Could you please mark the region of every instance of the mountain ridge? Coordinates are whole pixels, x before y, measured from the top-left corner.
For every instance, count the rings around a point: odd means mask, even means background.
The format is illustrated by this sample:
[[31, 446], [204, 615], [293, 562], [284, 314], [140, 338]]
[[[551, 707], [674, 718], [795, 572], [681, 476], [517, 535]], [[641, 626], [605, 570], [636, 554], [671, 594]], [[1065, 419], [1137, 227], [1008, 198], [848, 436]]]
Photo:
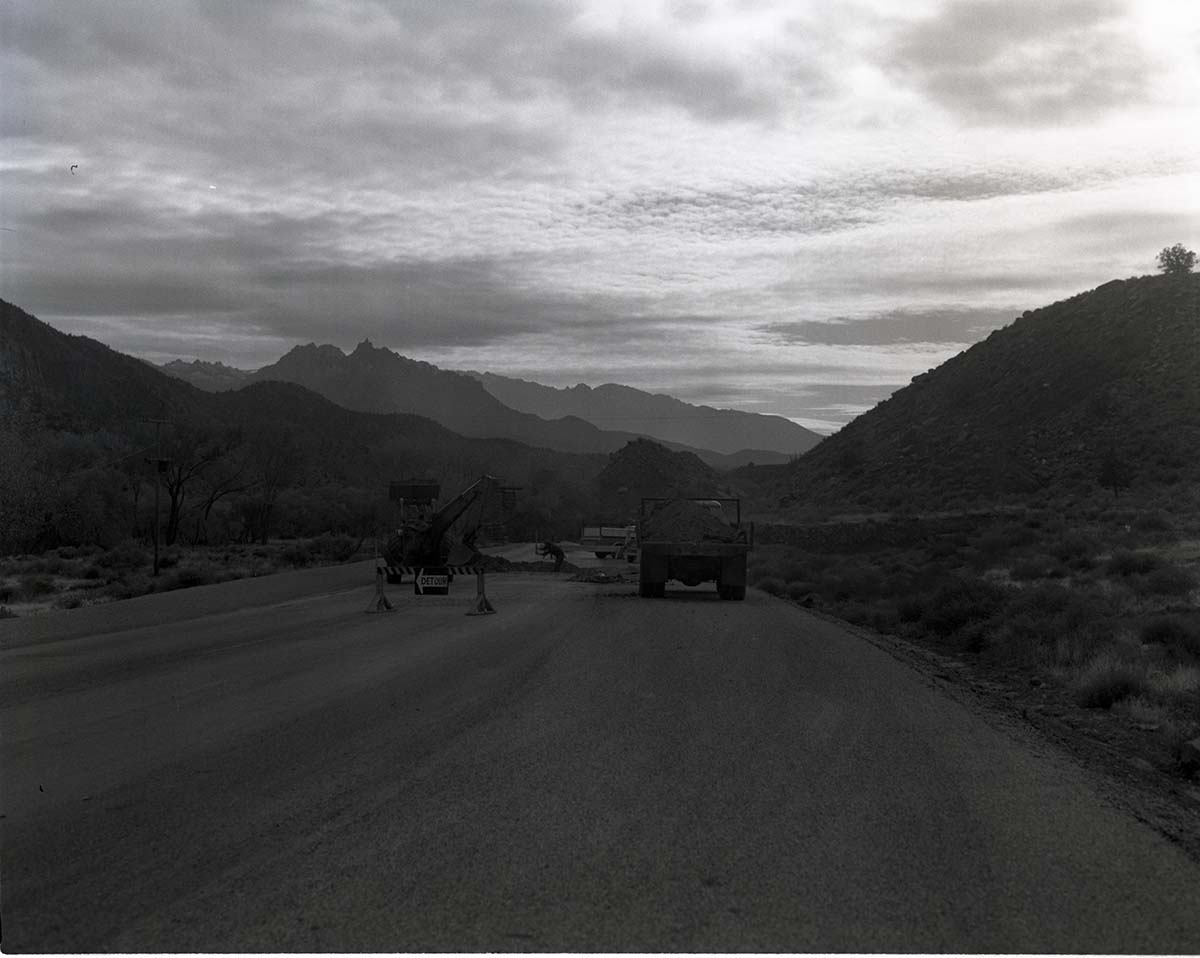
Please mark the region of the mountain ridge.
[[820, 435], [780, 416], [691, 404], [662, 393], [652, 393], [615, 383], [606, 383], [593, 387], [581, 383], [571, 387], [557, 388], [526, 380], [471, 370], [463, 373], [479, 380], [491, 394], [512, 408], [542, 416], [575, 415], [602, 428], [609, 422], [620, 422], [624, 430], [641, 433], [654, 438], [730, 454], [751, 450], [771, 451], [777, 454], [779, 461], [805, 452], [823, 439]]

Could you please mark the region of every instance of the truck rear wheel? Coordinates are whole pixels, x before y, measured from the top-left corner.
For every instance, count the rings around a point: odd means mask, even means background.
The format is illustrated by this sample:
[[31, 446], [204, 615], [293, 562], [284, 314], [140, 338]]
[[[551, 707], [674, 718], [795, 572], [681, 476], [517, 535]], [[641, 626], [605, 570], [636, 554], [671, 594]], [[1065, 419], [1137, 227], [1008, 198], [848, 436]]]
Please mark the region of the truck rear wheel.
[[646, 598], [662, 598], [665, 593], [665, 584], [653, 582], [639, 582], [639, 596]]
[[599, 559], [605, 559], [611, 556], [611, 553], [605, 552], [597, 551], [593, 554]]

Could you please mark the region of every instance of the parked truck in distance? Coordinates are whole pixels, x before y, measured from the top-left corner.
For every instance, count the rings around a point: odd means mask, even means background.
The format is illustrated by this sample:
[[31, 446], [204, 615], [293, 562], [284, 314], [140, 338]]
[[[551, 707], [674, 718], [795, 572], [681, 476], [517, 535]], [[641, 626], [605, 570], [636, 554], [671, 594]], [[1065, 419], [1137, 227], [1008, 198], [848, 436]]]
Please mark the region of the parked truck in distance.
[[637, 550], [636, 524], [628, 525], [583, 525], [579, 540], [581, 548], [594, 553], [596, 557], [602, 559], [612, 557], [625, 558], [631, 562], [636, 560]]
[[663, 597], [667, 581], [678, 581], [688, 586], [714, 581], [721, 600], [745, 600], [748, 554], [753, 544], [753, 525], [743, 525], [740, 512], [740, 498], [643, 498], [637, 528], [639, 555], [639, 596], [648, 598]]

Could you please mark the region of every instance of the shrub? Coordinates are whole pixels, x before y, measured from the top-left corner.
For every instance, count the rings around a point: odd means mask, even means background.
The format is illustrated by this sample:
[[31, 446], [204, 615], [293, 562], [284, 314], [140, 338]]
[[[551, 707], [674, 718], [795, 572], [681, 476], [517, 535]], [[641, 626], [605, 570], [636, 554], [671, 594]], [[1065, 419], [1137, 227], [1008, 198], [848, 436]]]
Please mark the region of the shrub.
[[1136, 574], [1145, 575], [1162, 566], [1164, 561], [1157, 554], [1148, 552], [1138, 552], [1122, 549], [1114, 552], [1106, 566], [1109, 573], [1127, 577]]
[[150, 564], [151, 558], [148, 552], [132, 542], [125, 542], [100, 556], [97, 560], [98, 564], [106, 568], [129, 570], [136, 569]]
[[313, 559], [312, 549], [308, 543], [296, 542], [285, 547], [280, 554], [280, 558], [285, 562], [293, 566], [302, 567], [308, 566]]
[[1148, 681], [1150, 691], [1158, 699], [1168, 701], [1186, 701], [1196, 696], [1200, 689], [1200, 669], [1190, 666], [1179, 665], [1169, 670], [1156, 670], [1150, 673]]
[[785, 590], [785, 584], [778, 578], [774, 576], [766, 576], [757, 580], [754, 585], [761, 590], [775, 596], [780, 596], [784, 594]]
[[54, 603], [57, 608], [66, 609], [72, 609], [79, 608], [83, 603], [82, 597], [74, 593], [61, 596]]
[[786, 585], [786, 595], [793, 600], [800, 600], [816, 591], [814, 584], [805, 580], [800, 582], [791, 582]]
[[189, 588], [214, 582], [215, 578], [211, 572], [191, 566], [181, 566], [175, 574], [179, 588]]
[[21, 579], [20, 591], [27, 598], [34, 598], [54, 593], [57, 590], [53, 579], [46, 575], [31, 573], [24, 575]]
[[1179, 566], [1171, 565], [1166, 565], [1152, 571], [1145, 577], [1144, 590], [1154, 595], [1175, 596], [1188, 595], [1196, 586], [1196, 578], [1189, 570]]
[[1044, 555], [1034, 555], [1018, 561], [1011, 567], [1010, 574], [1015, 581], [1026, 581], [1049, 578], [1062, 578], [1066, 576], [1068, 571], [1061, 561], [1053, 557]]
[[1173, 530], [1173, 523], [1163, 512], [1155, 510], [1141, 514], [1135, 518], [1131, 525], [1134, 530], [1142, 532], [1168, 532]]
[[1150, 622], [1142, 629], [1141, 638], [1143, 642], [1163, 645], [1175, 651], [1200, 658], [1200, 625], [1176, 615], [1158, 617]]
[[1145, 667], [1120, 658], [1110, 651], [1099, 653], [1088, 663], [1075, 680], [1074, 689], [1077, 704], [1083, 707], [1108, 709], [1118, 702], [1135, 695], [1143, 695], [1150, 691]]
[[312, 550], [327, 561], [344, 562], [353, 557], [357, 550], [358, 542], [349, 536], [325, 534], [312, 541], [311, 546]]
[[16, 618], [17, 614], [4, 605], [0, 605], [0, 619], [11, 618]]
[[911, 596], [900, 599], [897, 609], [899, 622], [910, 623], [918, 621], [922, 618], [924, 612], [924, 602], [919, 598], [914, 596]]
[[1002, 608], [1008, 595], [1005, 589], [985, 580], [977, 578], [966, 578], [951, 582], [939, 588], [929, 601], [922, 620], [924, 624], [938, 634], [945, 636], [954, 633], [969, 623], [987, 620]]
[[1096, 538], [1087, 533], [1075, 530], [1067, 532], [1055, 542], [1050, 545], [1048, 551], [1054, 558], [1075, 568], [1091, 568], [1094, 564], [1094, 557], [1101, 547]]

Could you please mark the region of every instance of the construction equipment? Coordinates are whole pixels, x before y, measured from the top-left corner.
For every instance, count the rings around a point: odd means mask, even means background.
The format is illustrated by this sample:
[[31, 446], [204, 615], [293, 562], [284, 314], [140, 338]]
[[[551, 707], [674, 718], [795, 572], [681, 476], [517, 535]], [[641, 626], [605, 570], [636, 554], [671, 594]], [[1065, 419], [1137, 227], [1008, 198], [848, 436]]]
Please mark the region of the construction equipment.
[[[384, 557], [388, 568], [387, 579], [390, 584], [402, 581], [401, 567], [420, 568], [437, 577], [444, 577], [447, 586], [453, 575], [445, 567], [469, 565], [478, 555], [473, 542], [487, 517], [486, 501], [490, 494], [503, 506], [505, 489], [495, 477], [484, 475], [440, 508], [433, 508], [440, 486], [432, 480], [413, 480], [390, 484], [391, 497], [401, 503], [400, 526], [385, 544]], [[454, 537], [450, 535], [452, 526], [476, 503], [480, 508], [473, 521], [465, 522]]]
[[635, 523], [628, 525], [586, 525], [582, 527], [579, 541], [582, 549], [594, 552], [597, 558], [604, 559], [613, 556], [626, 559], [631, 562], [636, 561], [637, 547], [637, 528]]
[[[639, 558], [639, 595], [646, 598], [664, 597], [666, 581], [675, 580], [687, 586], [695, 586], [707, 581], [714, 581], [721, 600], [745, 600], [747, 557], [753, 545], [753, 525], [742, 526], [740, 500], [735, 498], [676, 499], [642, 498], [637, 527]], [[726, 508], [733, 512], [732, 518], [726, 512]]]

